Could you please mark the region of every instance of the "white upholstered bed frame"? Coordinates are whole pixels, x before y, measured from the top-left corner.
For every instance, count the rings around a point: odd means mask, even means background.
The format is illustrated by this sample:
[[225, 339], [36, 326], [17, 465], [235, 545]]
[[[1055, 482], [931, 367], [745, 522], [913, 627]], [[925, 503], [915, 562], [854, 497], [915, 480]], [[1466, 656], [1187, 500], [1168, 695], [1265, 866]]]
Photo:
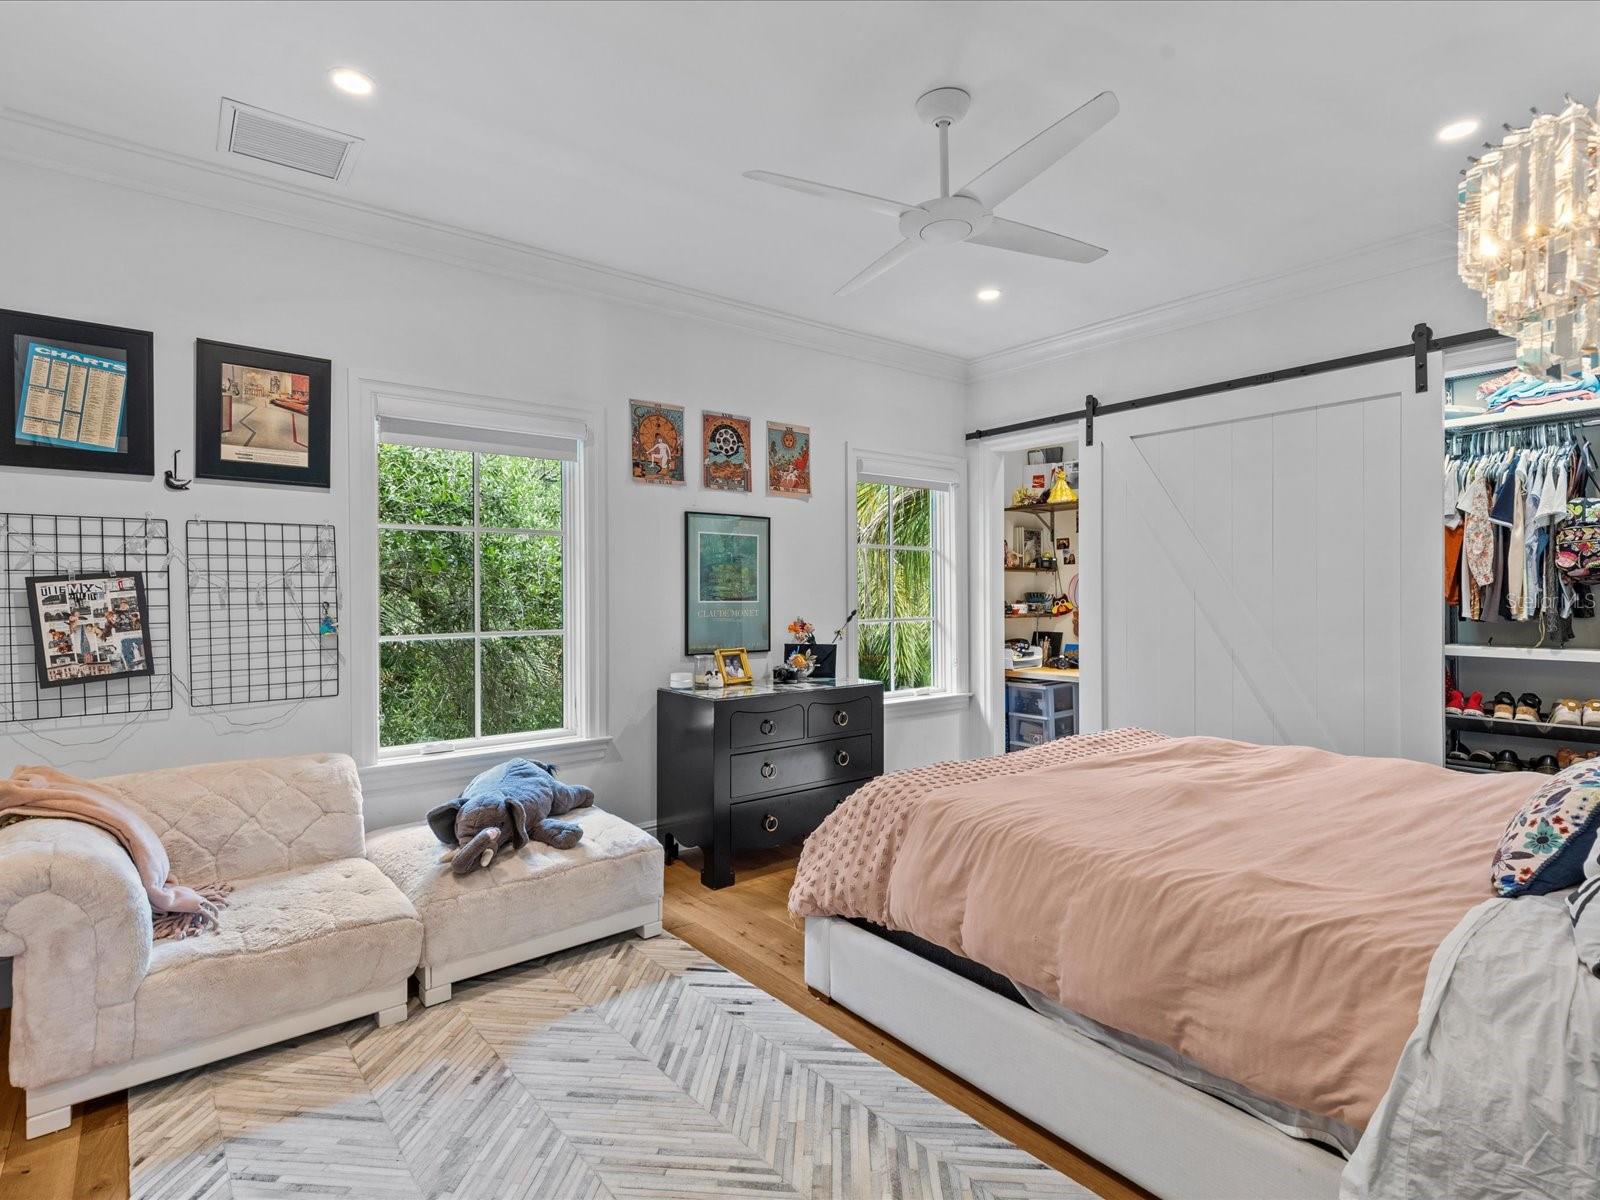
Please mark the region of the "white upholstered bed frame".
[[1120, 1055], [1015, 1002], [994, 993], [841, 919], [807, 918], [805, 936], [805, 976], [807, 985], [888, 1033], [1085, 1153], [1165, 1200], [1335, 1200], [1343, 1160], [1313, 1144], [1289, 1136], [1218, 1099]]

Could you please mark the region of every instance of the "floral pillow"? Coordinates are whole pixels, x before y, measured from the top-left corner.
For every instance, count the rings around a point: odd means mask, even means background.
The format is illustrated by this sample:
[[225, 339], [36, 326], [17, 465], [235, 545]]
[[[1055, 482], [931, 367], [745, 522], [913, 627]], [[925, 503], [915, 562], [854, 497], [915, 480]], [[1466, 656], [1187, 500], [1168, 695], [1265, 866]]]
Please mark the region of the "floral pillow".
[[1513, 818], [1495, 854], [1492, 869], [1492, 886], [1501, 895], [1543, 894], [1578, 885], [1584, 878], [1584, 863], [1600, 829], [1600, 761], [1587, 761], [1572, 765], [1536, 791]]

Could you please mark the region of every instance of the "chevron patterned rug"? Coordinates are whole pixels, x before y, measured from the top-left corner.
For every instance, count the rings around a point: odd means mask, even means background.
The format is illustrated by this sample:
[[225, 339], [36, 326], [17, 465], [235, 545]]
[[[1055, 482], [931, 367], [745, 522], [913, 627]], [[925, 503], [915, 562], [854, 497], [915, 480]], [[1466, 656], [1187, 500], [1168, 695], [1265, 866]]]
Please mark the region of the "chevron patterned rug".
[[1021, 1200], [1093, 1197], [1087, 1191], [670, 935], [648, 940], [617, 938], [457, 985], [453, 999], [383, 1030], [366, 1019], [135, 1089], [129, 1096], [130, 1200], [244, 1200], [248, 1197], [346, 1197], [350, 1200], [512, 1200], [754, 1196]]

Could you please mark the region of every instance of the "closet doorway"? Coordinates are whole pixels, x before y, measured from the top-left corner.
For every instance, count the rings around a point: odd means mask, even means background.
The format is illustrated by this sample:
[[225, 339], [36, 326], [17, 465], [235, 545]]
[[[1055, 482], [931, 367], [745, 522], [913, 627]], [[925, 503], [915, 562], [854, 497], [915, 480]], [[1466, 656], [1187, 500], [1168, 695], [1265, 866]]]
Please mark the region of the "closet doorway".
[[[975, 567], [971, 576], [973, 688], [981, 733], [977, 753], [994, 754], [1056, 736], [1099, 730], [1098, 713], [1086, 710], [1082, 697], [1098, 691], [1093, 653], [1083, 656], [1083, 619], [1093, 587], [1083, 573], [1083, 545], [1093, 514], [1082, 501], [1082, 422], [1068, 422], [1015, 434], [994, 436], [969, 444], [969, 477], [972, 483], [970, 540]], [[1015, 665], [1029, 677], [1029, 695], [1007, 705], [1007, 670]], [[1034, 503], [1049, 492], [1059, 466], [1073, 498]], [[1078, 653], [1078, 666], [1063, 676], [1049, 665], [1058, 655]], [[1062, 611], [1061, 597], [1071, 598], [1072, 611]], [[1019, 658], [1012, 648], [1026, 645], [1029, 651]], [[1018, 495], [1019, 488], [1032, 494], [1029, 501]], [[1007, 707], [1023, 710], [1015, 719]]]
[[[1442, 760], [1442, 617], [1438, 596], [1444, 560], [1439, 531], [1442, 415], [1435, 396], [1417, 394], [1414, 364], [1408, 356], [1118, 413], [1095, 421], [1093, 447], [1082, 454], [1080, 504], [1096, 519], [1085, 522], [1080, 560], [1084, 583], [1100, 583], [1082, 622], [1085, 661], [1096, 663], [1097, 698], [1085, 676], [1084, 712], [1098, 711], [1099, 727], [1140, 726], [1175, 735], [1206, 734], [1266, 743], [1298, 743], [1347, 753]], [[1441, 355], [1429, 355], [1429, 378], [1441, 379]]]

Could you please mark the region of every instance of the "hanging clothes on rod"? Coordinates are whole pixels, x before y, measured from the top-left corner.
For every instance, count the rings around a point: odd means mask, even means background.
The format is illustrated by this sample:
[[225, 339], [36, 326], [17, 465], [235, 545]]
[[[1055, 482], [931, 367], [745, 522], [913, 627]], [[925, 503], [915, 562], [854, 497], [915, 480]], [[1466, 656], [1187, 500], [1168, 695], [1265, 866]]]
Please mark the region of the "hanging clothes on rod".
[[1555, 530], [1570, 518], [1573, 499], [1580, 501], [1598, 473], [1591, 448], [1581, 429], [1600, 422], [1546, 419], [1507, 426], [1448, 431], [1444, 464], [1445, 598], [1465, 620], [1491, 622], [1541, 622], [1541, 642], [1563, 643], [1572, 636], [1571, 617], [1594, 615], [1588, 588], [1570, 582], [1555, 569]]

